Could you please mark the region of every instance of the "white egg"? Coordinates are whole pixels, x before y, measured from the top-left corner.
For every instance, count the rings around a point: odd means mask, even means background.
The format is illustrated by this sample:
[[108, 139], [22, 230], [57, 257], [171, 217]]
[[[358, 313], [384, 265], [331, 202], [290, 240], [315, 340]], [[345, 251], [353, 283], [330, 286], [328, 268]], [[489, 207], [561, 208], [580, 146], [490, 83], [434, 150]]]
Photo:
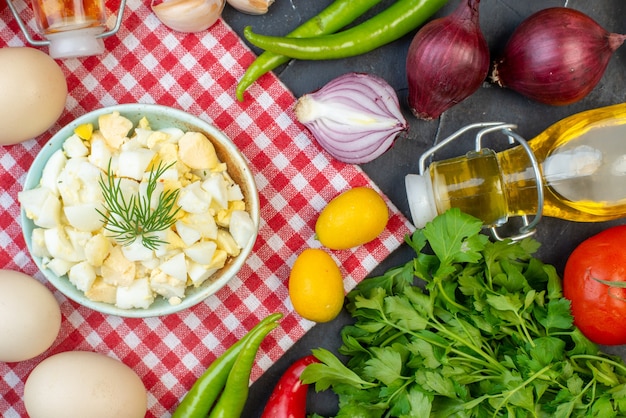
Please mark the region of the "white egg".
[[37, 49], [26, 47], [5, 47], [0, 49], [0, 125], [2, 129], [0, 136], [0, 145], [9, 145], [37, 137], [43, 133], [53, 125], [61, 115], [65, 107], [68, 90], [65, 75], [57, 63], [47, 54]]
[[10, 270], [0, 270], [0, 361], [7, 362], [14, 362], [26, 360], [36, 357], [48, 349], [55, 341], [59, 333], [61, 322], [61, 314], [59, 305], [51, 292], [41, 283], [35, 279], [23, 273]]
[[147, 392], [140, 378], [130, 367], [115, 359], [99, 353], [80, 351], [70, 351], [53, 355], [37, 365], [28, 377], [24, 387], [24, 404], [30, 418], [113, 418], [144, 418], [147, 411]]

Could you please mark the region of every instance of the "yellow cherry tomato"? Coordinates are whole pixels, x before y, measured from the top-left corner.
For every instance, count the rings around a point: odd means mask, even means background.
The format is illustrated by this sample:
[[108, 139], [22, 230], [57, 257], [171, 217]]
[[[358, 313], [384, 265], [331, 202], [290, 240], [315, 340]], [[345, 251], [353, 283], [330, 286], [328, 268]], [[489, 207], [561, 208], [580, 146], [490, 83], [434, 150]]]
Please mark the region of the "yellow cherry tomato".
[[305, 319], [317, 322], [327, 322], [337, 317], [343, 307], [344, 297], [343, 277], [339, 268], [332, 257], [325, 250], [310, 248], [304, 250], [297, 258], [291, 270], [288, 286], [290, 298], [296, 312]]
[[330, 249], [337, 250], [347, 249], [368, 243], [378, 237], [384, 230], [388, 222], [389, 214], [387, 206], [380, 194], [368, 187], [357, 187], [346, 191], [333, 199], [329, 203], [320, 214], [315, 225], [315, 230], [317, 237], [321, 244]]

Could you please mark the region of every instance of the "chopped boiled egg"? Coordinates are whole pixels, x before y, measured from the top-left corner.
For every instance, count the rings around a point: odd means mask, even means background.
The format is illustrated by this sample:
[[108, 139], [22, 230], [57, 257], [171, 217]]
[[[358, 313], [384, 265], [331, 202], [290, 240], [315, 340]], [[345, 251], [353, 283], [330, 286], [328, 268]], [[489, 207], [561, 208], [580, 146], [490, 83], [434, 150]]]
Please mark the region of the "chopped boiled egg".
[[[59, 150], [52, 154], [45, 166], [39, 187], [18, 193], [18, 198], [26, 215], [36, 225], [31, 234], [31, 249], [33, 256], [42, 257], [42, 265], [59, 276], [67, 275], [69, 282], [84, 293], [89, 300], [113, 304], [122, 309], [148, 308], [158, 296], [172, 304], [180, 304], [188, 286], [199, 286], [224, 266], [230, 257], [237, 256], [254, 235], [255, 225], [247, 211], [242, 191], [228, 173], [226, 164], [219, 160], [212, 142], [203, 133], [183, 131], [175, 127], [153, 130], [145, 117], [136, 126], [117, 112], [98, 117], [98, 127], [89, 124], [79, 125]], [[162, 194], [176, 192], [171, 226], [153, 231], [143, 223], [133, 226], [150, 232], [132, 236], [134, 229], [128, 231], [128, 219], [139, 203], [148, 216], [162, 206]], [[123, 210], [111, 212], [111, 195]], [[157, 243], [150, 248], [143, 241], [147, 235]], [[119, 235], [130, 236], [129, 240], [117, 241]], [[159, 175], [155, 182], [154, 171], [159, 169]]]
[[113, 149], [119, 149], [126, 140], [129, 133], [133, 127], [133, 123], [128, 119], [120, 115], [120, 112], [114, 112], [110, 114], [101, 115], [98, 119], [99, 130], [107, 144]]
[[92, 136], [94, 127], [92, 123], [86, 123], [78, 126], [74, 129], [74, 133], [79, 137], [84, 140], [90, 140]]
[[211, 169], [220, 163], [213, 145], [207, 137], [201, 133], [197, 132], [187, 132], [178, 140], [178, 156], [182, 162], [193, 169]]
[[116, 306], [123, 309], [142, 308], [146, 309], [154, 302], [154, 294], [148, 278], [139, 278], [134, 280], [127, 286], [118, 286], [116, 292]]

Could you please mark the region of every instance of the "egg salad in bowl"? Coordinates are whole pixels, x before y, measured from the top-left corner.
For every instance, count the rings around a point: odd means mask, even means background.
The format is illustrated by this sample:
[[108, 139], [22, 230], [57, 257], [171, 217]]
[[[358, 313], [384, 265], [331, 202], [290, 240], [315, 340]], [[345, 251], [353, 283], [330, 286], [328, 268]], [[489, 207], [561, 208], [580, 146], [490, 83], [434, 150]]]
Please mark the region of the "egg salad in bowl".
[[259, 200], [253, 176], [245, 159], [230, 139], [212, 125], [183, 111], [158, 105], [126, 104], [101, 109], [84, 115], [60, 130], [41, 150], [28, 173], [23, 190], [17, 195], [22, 209], [22, 225], [27, 246], [35, 262], [49, 281], [70, 299], [100, 312], [128, 317], [144, 317], [165, 315], [197, 304], [224, 286], [240, 269], [253, 248], [259, 226]]

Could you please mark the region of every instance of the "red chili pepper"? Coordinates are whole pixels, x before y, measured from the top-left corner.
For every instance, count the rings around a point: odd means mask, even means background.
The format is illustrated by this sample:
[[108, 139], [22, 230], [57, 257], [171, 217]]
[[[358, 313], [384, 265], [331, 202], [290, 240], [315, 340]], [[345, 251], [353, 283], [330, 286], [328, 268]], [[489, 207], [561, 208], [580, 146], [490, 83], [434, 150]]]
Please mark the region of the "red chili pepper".
[[316, 362], [320, 361], [312, 355], [308, 355], [294, 362], [285, 372], [280, 378], [269, 399], [260, 418], [305, 418], [306, 414], [306, 402], [307, 390], [309, 385], [301, 382], [300, 377], [304, 369], [310, 364]]

